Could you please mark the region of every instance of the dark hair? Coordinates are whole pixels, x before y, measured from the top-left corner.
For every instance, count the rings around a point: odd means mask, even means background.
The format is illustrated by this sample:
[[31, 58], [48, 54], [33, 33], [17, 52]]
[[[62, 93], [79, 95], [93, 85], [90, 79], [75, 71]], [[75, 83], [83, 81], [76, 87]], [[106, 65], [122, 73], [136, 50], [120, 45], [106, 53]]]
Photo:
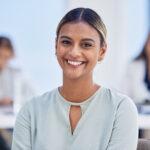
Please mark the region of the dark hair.
[[150, 31], [149, 33], [143, 48], [141, 52], [135, 59], [135, 61], [137, 61], [143, 59], [145, 62], [145, 74], [144, 79], [143, 79], [148, 90], [150, 91], [150, 81], [148, 71], [149, 66], [148, 61], [148, 57], [146, 53], [147, 47], [147, 45], [150, 41]]
[[0, 36], [0, 48], [6, 48], [12, 52], [13, 54], [14, 52], [13, 46], [11, 41], [8, 37], [2, 36]]
[[146, 51], [147, 45], [149, 41], [150, 37], [150, 31], [147, 37], [144, 45], [142, 50], [139, 55], [135, 58], [135, 60], [144, 59], [146, 62], [147, 60]]
[[102, 20], [100, 16], [93, 10], [89, 8], [76, 8], [70, 11], [63, 17], [58, 25], [56, 33], [57, 38], [58, 37], [60, 30], [63, 25], [67, 23], [74, 22], [78, 22], [82, 21], [88, 24], [94, 28], [96, 29], [100, 36], [101, 44], [107, 43], [106, 42], [106, 37], [107, 31], [105, 25]]

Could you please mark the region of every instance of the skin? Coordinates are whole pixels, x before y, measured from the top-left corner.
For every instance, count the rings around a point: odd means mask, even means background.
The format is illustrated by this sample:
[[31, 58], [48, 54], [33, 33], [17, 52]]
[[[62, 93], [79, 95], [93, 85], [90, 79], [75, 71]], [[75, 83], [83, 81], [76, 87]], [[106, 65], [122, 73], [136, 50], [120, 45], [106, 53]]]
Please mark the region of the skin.
[[[77, 22], [79, 23], [68, 23], [62, 26], [56, 41], [56, 55], [59, 63], [63, 71], [63, 83], [62, 87], [58, 88], [62, 96], [67, 100], [73, 102], [81, 102], [85, 100], [95, 93], [98, 88], [100, 88], [100, 86], [94, 83], [93, 80], [93, 70], [98, 61], [102, 60], [105, 54], [106, 50], [106, 45], [101, 46], [100, 39], [100, 37], [97, 31], [91, 26], [86, 23], [82, 22]], [[69, 113], [70, 122], [72, 133], [72, 135], [80, 118], [82, 114], [80, 106], [71, 106], [70, 109], [70, 115]], [[78, 65], [74, 65], [77, 64], [78, 62]], [[71, 63], [74, 62], [73, 64]]]
[[[93, 81], [93, 70], [99, 59], [100, 62], [104, 57], [106, 50], [106, 45], [101, 45], [100, 41], [100, 37], [97, 31], [91, 26], [84, 22], [80, 22], [74, 23], [75, 22], [71, 23], [68, 23], [62, 26], [56, 41], [56, 55], [59, 63], [63, 71], [63, 83], [62, 87], [59, 88], [60, 92], [68, 101], [77, 102], [81, 102], [85, 100], [93, 94], [99, 87], [99, 85], [95, 84]], [[75, 66], [68, 63], [68, 60], [73, 61], [82, 62], [82, 64], [78, 66]]]
[[[0, 50], [0, 71], [1, 71], [7, 66], [9, 62], [13, 57], [13, 53], [11, 52], [12, 51], [7, 48], [1, 47]], [[12, 99], [8, 97], [4, 97], [4, 98], [0, 100], [0, 106], [5, 106], [12, 105]]]
[[82, 114], [80, 106], [71, 106], [70, 111], [69, 117], [70, 121], [71, 131], [72, 129], [72, 135], [74, 131], [74, 130], [76, 127], [76, 126], [82, 115]]
[[0, 100], [0, 106], [8, 106], [13, 104], [13, 102], [11, 98], [7, 97]]

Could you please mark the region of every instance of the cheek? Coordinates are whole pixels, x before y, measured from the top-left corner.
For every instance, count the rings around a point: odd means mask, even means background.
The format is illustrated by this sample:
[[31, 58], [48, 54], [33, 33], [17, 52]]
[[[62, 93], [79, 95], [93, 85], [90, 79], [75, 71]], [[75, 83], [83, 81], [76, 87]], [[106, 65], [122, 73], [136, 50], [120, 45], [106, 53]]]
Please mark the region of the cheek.
[[57, 59], [60, 65], [62, 66], [64, 60], [65, 54], [65, 53], [64, 49], [57, 47], [56, 54]]
[[62, 47], [58, 45], [56, 51], [56, 53], [58, 57], [62, 57], [65, 53], [65, 49]]
[[97, 63], [98, 59], [99, 55], [98, 57], [98, 52], [96, 51], [92, 53], [92, 51], [90, 55], [89, 53], [89, 58], [91, 61], [91, 63]]

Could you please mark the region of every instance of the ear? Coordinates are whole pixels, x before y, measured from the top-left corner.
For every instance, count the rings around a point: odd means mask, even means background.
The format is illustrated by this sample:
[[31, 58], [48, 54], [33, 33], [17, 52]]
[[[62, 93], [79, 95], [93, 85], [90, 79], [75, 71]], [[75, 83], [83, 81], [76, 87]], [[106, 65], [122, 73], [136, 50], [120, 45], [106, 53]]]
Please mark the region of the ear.
[[107, 48], [107, 44], [105, 42], [101, 48], [100, 48], [99, 52], [98, 61], [104, 60], [103, 59], [106, 53]]

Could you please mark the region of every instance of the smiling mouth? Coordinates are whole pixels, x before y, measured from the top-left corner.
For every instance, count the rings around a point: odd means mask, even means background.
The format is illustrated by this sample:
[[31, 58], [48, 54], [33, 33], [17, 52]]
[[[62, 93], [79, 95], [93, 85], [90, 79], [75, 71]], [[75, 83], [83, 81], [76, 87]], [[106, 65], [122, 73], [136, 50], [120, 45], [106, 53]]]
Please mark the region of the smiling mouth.
[[66, 60], [68, 64], [69, 64], [76, 67], [81, 65], [85, 63], [85, 61], [76, 61], [70, 60]]

